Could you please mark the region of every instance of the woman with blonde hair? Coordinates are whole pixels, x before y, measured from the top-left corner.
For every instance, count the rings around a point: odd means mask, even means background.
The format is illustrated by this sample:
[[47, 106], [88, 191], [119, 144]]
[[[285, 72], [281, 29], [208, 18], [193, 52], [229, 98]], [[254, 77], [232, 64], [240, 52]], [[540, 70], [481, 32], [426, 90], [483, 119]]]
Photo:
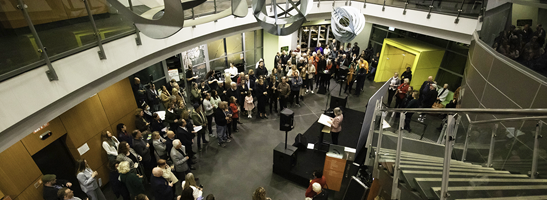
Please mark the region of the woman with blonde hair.
[[185, 177], [185, 181], [182, 182], [182, 190], [184, 190], [188, 188], [190, 188], [193, 190], [193, 194], [194, 200], [196, 200], [202, 197], [203, 191], [202, 191], [203, 189], [202, 188], [197, 186], [194, 176], [192, 173], [188, 173]]
[[168, 91], [165, 85], [161, 88], [160, 100], [162, 103], [165, 109], [169, 108], [168, 107], [169, 102], [171, 102], [170, 99], [171, 94]]
[[78, 181], [83, 192], [85, 192], [87, 196], [88, 196], [90, 200], [106, 200], [106, 199], [100, 188], [96, 179], [98, 175], [98, 171], [92, 171], [91, 169], [88, 165], [86, 160], [85, 159], [83, 160], [78, 160], [77, 163], [77, 170], [76, 172]]
[[225, 78], [225, 79], [224, 83], [225, 87], [230, 87], [232, 82], [230, 73], [226, 73], [224, 74]]
[[266, 190], [262, 187], [258, 187], [254, 192], [252, 198], [252, 200], [271, 200], [271, 198], [267, 197], [266, 196]]
[[142, 182], [143, 176], [135, 173], [131, 170], [129, 162], [124, 161], [119, 164], [117, 168], [119, 173], [120, 174], [119, 179], [127, 188], [130, 194], [131, 198], [131, 199], [135, 199], [136, 196], [140, 194], [144, 194], [145, 190]]

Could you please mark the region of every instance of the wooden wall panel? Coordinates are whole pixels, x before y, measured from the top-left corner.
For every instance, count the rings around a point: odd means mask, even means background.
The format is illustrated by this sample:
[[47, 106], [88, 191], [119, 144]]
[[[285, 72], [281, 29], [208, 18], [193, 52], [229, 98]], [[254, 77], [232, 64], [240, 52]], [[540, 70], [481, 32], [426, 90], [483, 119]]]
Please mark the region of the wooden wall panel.
[[81, 156], [82, 158], [87, 160], [89, 166], [94, 170], [96, 170], [104, 164], [108, 162], [108, 159], [106, 153], [102, 147], [101, 134], [102, 133], [99, 133], [89, 140], [87, 142], [89, 149], [90, 150]]
[[0, 191], [0, 199], [1, 199], [5, 196], [1, 190]]
[[122, 123], [126, 125], [127, 131], [129, 133], [136, 129], [135, 122], [135, 117], [134, 112], [129, 112], [131, 113], [128, 113], [121, 119], [112, 124], [111, 125], [112, 130], [114, 130], [114, 133], [117, 137], [117, 133], [116, 128], [117, 124]]
[[38, 178], [42, 175], [40, 170], [24, 146], [22, 142], [18, 142], [6, 150], [0, 153], [0, 176], [2, 179], [0, 182], [0, 190], [6, 194], [14, 197], [19, 195], [22, 192]]
[[67, 139], [67, 144], [69, 148], [78, 148], [86, 142], [104, 129], [109, 126], [109, 124], [101, 103], [98, 96], [94, 95], [61, 115], [60, 117], [65, 127], [68, 134]]
[[[51, 121], [50, 121], [48, 126], [39, 131], [38, 132], [29, 134], [29, 135], [21, 140], [21, 141], [24, 145], [30, 154], [31, 155], [33, 155], [59, 138], [66, 133], [66, 130], [60, 119], [61, 118], [56, 118]], [[50, 131], [53, 133], [50, 137], [45, 140], [42, 140], [38, 137], [42, 134], [46, 132], [46, 131]]]
[[124, 117], [127, 113], [135, 111], [137, 107], [133, 94], [131, 86], [129, 79], [124, 79], [119, 82], [99, 92], [98, 95], [101, 101], [110, 124], [112, 124]]
[[[33, 183], [26, 188], [21, 194], [17, 196], [14, 200], [38, 200], [43, 198], [43, 184], [41, 180], [41, 175], [40, 177], [33, 181]], [[39, 187], [35, 187], [35, 185], [37, 186]]]
[[100, 177], [102, 181], [102, 186], [106, 185], [109, 181], [109, 170], [107, 164], [103, 165], [97, 169], [93, 169], [96, 170], [98, 172], [97, 181]]

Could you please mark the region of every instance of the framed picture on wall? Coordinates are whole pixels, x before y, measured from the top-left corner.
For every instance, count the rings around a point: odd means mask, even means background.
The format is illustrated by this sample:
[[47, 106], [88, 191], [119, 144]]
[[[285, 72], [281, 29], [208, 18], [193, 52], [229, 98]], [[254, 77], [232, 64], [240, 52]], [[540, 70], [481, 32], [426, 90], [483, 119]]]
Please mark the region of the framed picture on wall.
[[289, 49], [289, 46], [283, 46], [285, 47], [281, 47], [280, 52], [287, 51], [288, 53]]

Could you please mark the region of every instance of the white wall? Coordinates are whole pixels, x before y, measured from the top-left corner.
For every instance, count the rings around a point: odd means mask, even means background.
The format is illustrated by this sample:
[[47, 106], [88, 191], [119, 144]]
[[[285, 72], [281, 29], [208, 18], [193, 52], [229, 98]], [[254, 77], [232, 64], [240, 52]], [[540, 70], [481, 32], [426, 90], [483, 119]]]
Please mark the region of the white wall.
[[370, 35], [372, 30], [372, 23], [365, 23], [365, 25], [362, 31], [356, 36], [352, 42], [352, 47], [353, 45], [353, 43], [357, 42], [359, 47], [360, 47], [361, 51], [365, 50], [367, 47], [370, 39]]
[[266, 31], [263, 31], [263, 42], [264, 40], [263, 56], [266, 68], [270, 70], [274, 67], [274, 59], [275, 55], [279, 50], [279, 39], [280, 37], [271, 34]]
[[[211, 22], [199, 25], [195, 28], [184, 28], [173, 36], [165, 39], [152, 39], [141, 34], [142, 46], [136, 46], [133, 35], [104, 44], [107, 60], [100, 60], [97, 55], [97, 47], [70, 56], [52, 63], [60, 80], [54, 81], [49, 81], [45, 73], [47, 69], [45, 66], [29, 71], [18, 76], [0, 83], [0, 152], [4, 150], [30, 133], [35, 129], [58, 116], [94, 94], [115, 83], [151, 65], [197, 45], [238, 33], [260, 29], [259, 25], [249, 9], [249, 14], [243, 18], [235, 18], [231, 16], [220, 19], [216, 22]], [[363, 9], [363, 2], [352, 2], [352, 6], [360, 9], [365, 15], [368, 22], [391, 26], [419, 33], [469, 44], [471, 36], [477, 24], [477, 20], [473, 19], [462, 18], [458, 24], [452, 23], [455, 17], [433, 13], [430, 19], [426, 19], [427, 12], [412, 10], [407, 10], [407, 15], [402, 15], [402, 8], [386, 7], [385, 12], [381, 11], [381, 5], [369, 4]], [[331, 2], [321, 1], [319, 8], [316, 1], [311, 13], [307, 16], [309, 21], [329, 18], [333, 8]], [[268, 56], [272, 55], [266, 36], [264, 37], [264, 53]], [[273, 58], [264, 57], [266, 62], [273, 62]], [[345, 2], [336, 2], [337, 6], [342, 6]]]

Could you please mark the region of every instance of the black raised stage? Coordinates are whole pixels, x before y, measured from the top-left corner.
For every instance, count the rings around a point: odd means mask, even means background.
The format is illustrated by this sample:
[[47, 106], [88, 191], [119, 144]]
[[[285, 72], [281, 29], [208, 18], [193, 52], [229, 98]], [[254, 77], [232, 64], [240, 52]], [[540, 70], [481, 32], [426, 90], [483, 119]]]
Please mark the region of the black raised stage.
[[[285, 178], [305, 187], [308, 187], [310, 179], [312, 179], [312, 172], [315, 170], [323, 170], [326, 152], [318, 150], [318, 144], [323, 125], [316, 121], [303, 135], [307, 138], [307, 143], [312, 143], [316, 144], [314, 149], [300, 149], [295, 151], [295, 147], [291, 150], [284, 151], [283, 142], [274, 150], [274, 161], [273, 172]], [[365, 113], [349, 109], [343, 109], [343, 115], [342, 130], [339, 136], [339, 145], [356, 148], [360, 133]], [[293, 156], [295, 158], [295, 162], [289, 171], [286, 167], [275, 164], [275, 159], [279, 163], [279, 157], [275, 158], [275, 156], [279, 156], [284, 153], [288, 155], [294, 151]], [[327, 144], [331, 144], [331, 135], [325, 132], [323, 141]], [[294, 138], [289, 138], [289, 147], [294, 142]], [[298, 123], [293, 125], [298, 126]]]

